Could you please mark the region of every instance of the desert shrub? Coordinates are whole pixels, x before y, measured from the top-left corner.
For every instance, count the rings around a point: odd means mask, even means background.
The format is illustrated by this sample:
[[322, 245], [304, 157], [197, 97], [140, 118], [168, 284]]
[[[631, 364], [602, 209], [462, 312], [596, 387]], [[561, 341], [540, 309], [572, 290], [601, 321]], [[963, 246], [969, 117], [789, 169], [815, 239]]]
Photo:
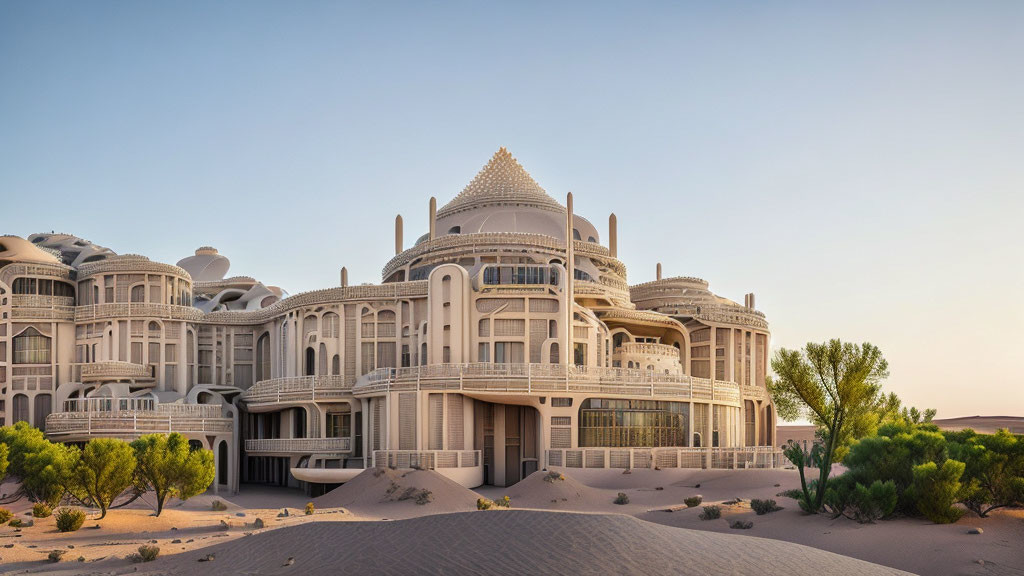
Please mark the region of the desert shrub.
[[225, 503], [219, 500], [214, 500], [211, 505], [212, 511], [224, 511], [228, 509]]
[[721, 516], [721, 508], [715, 504], [710, 506], [703, 506], [703, 513], [699, 516], [703, 520], [710, 520], [719, 519]]
[[86, 516], [84, 512], [80, 510], [71, 508], [62, 508], [57, 511], [55, 516], [57, 529], [61, 532], [71, 532], [79, 530], [84, 522]]
[[777, 505], [775, 500], [767, 499], [768, 500], [752, 499], [750, 502], [751, 509], [755, 511], [757, 515], [762, 515], [783, 509]]
[[614, 503], [618, 505], [624, 505], [629, 503], [629, 497], [624, 493], [620, 492], [615, 499]]
[[499, 499], [493, 501], [494, 506], [504, 508], [510, 508], [510, 497], [506, 495]]
[[782, 491], [775, 495], [778, 497], [785, 497], [797, 500], [801, 499], [803, 497], [803, 493], [801, 489], [789, 489], [791, 490]]
[[5, 508], [0, 508], [0, 523], [5, 523], [9, 521], [13, 517], [13, 513], [9, 510]]
[[16, 517], [9, 520], [8, 525], [8, 526], [16, 528], [18, 528], [22, 527], [24, 523], [23, 523], [22, 519]]
[[139, 489], [155, 491], [156, 515], [160, 515], [168, 497], [173, 495], [183, 501], [205, 491], [215, 479], [215, 471], [213, 451], [205, 449], [191, 449], [187, 438], [173, 432], [169, 434], [149, 434], [141, 436], [130, 445], [134, 452], [136, 467], [136, 482]]
[[425, 505], [433, 500], [432, 494], [431, 490], [423, 489], [417, 493], [415, 501], [417, 505]]
[[477, 510], [488, 510], [492, 508], [494, 504], [491, 500], [484, 498], [477, 498]]
[[857, 483], [869, 488], [875, 481], [887, 482], [892, 481], [895, 485], [898, 499], [897, 510], [905, 514], [914, 515], [918, 511], [912, 496], [908, 490], [914, 481], [913, 467], [930, 461], [940, 465], [947, 457], [947, 444], [943, 435], [926, 426], [914, 426], [908, 422], [886, 424], [880, 427], [878, 436], [864, 438], [852, 446], [844, 461], [849, 471], [842, 476], [849, 476], [848, 490], [852, 493]]
[[53, 563], [59, 563], [66, 551], [64, 550], [52, 550], [48, 555], [48, 560]]
[[52, 513], [52, 508], [44, 502], [40, 502], [33, 505], [32, 512], [33, 517], [38, 518], [44, 518], [49, 517]]
[[953, 507], [960, 494], [962, 485], [959, 480], [965, 468], [964, 463], [954, 460], [946, 460], [941, 467], [932, 461], [913, 467], [913, 484], [908, 492], [912, 495], [918, 511], [928, 519], [939, 524], [956, 522], [961, 516], [963, 511]]
[[304, 511], [306, 515], [313, 515], [315, 511], [315, 506], [313, 502], [308, 502], [305, 506]]
[[20, 479], [20, 491], [32, 501], [46, 502], [54, 507], [65, 494], [67, 484], [79, 455], [79, 449], [73, 446], [50, 442], [41, 430], [30, 425], [26, 422], [19, 422], [12, 426], [0, 427], [0, 445], [7, 446], [6, 473]]
[[684, 499], [684, 503], [686, 506], [691, 508], [700, 505], [702, 502], [702, 496], [695, 496], [693, 497], [689, 497]]
[[549, 483], [553, 483], [557, 481], [565, 481], [565, 476], [556, 471], [550, 471], [544, 476], [543, 480]]
[[736, 520], [730, 524], [730, 528], [735, 529], [751, 529], [753, 526], [753, 522], [751, 521]]
[[138, 552], [129, 555], [128, 559], [136, 563], [153, 561], [158, 557], [160, 550], [159, 546], [151, 545], [143, 545], [138, 548]]
[[898, 495], [896, 484], [891, 480], [884, 482], [877, 480], [867, 487], [862, 484], [853, 482], [851, 478], [842, 476], [830, 485], [827, 491], [825, 499], [825, 507], [836, 517], [841, 515], [861, 523], [870, 523], [889, 516], [895, 511], [898, 500]]
[[950, 458], [966, 463], [962, 480], [964, 487], [961, 497], [963, 504], [983, 518], [994, 509], [1009, 506], [1024, 505], [1024, 440], [1003, 430], [991, 435], [977, 434], [970, 430], [944, 433], [949, 445]]

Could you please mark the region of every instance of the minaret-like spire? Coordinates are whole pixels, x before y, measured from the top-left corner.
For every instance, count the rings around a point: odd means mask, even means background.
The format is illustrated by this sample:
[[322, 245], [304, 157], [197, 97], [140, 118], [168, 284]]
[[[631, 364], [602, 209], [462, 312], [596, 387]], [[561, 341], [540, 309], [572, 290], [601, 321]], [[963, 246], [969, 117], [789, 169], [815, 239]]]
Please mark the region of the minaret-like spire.
[[656, 279], [660, 281], [661, 279], [662, 281], [662, 264], [658, 261], [656, 268]]
[[566, 303], [566, 319], [564, 343], [561, 347], [561, 358], [559, 362], [567, 365], [571, 364], [573, 356], [574, 308], [574, 292], [573, 288], [575, 267], [574, 244], [574, 234], [573, 196], [570, 191], [566, 197], [566, 277], [565, 281]]
[[348, 286], [348, 272], [346, 267], [342, 267], [340, 273], [340, 283], [343, 288]]
[[395, 223], [395, 253], [400, 254], [403, 249], [403, 220], [400, 214], [396, 216]]
[[437, 210], [436, 205], [436, 197], [431, 197], [429, 201], [429, 240], [434, 240], [436, 232], [436, 214]]
[[612, 212], [609, 217], [609, 248], [610, 256], [617, 259], [617, 216]]

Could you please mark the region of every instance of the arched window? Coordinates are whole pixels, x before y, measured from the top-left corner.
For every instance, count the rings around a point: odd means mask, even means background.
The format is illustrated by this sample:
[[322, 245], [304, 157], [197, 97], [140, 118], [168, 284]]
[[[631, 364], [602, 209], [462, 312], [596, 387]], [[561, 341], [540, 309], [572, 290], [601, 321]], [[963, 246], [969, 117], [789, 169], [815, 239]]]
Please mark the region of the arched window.
[[697, 448], [702, 447], [701, 438], [701, 433], [697, 432], [696, 431], [693, 435], [693, 447]]
[[549, 363], [554, 364], [560, 363], [560, 348], [558, 342], [553, 342], [551, 345]]
[[339, 337], [340, 331], [339, 332], [340, 320], [338, 314], [332, 312], [328, 312], [322, 316], [322, 333], [325, 338], [335, 338]]
[[305, 370], [304, 374], [307, 376], [312, 376], [315, 372], [315, 350], [311, 347], [307, 347], [305, 354]]
[[340, 356], [337, 354], [335, 354], [332, 359], [332, 375], [340, 375]]
[[328, 370], [327, 366], [328, 358], [327, 349], [325, 344], [321, 343], [319, 347], [319, 374], [324, 375], [328, 374]]
[[29, 422], [29, 404], [28, 397], [24, 394], [16, 394], [13, 398], [13, 424], [22, 421]]
[[423, 365], [427, 365], [427, 343], [421, 343], [420, 364]]
[[50, 394], [37, 394], [34, 399], [34, 424], [37, 428], [44, 429], [46, 418], [51, 412], [52, 408], [52, 400]]
[[269, 333], [265, 333], [257, 340], [257, 381], [268, 380], [271, 376], [270, 339]]
[[140, 284], [132, 287], [130, 295], [130, 301], [134, 303], [139, 303], [144, 302], [145, 298], [145, 285]]
[[13, 364], [49, 364], [51, 361], [51, 349], [50, 338], [43, 335], [33, 327], [29, 327], [18, 335], [13, 338]]
[[461, 232], [461, 226], [453, 226], [448, 230], [448, 234], [460, 234]]
[[573, 240], [581, 240], [581, 235], [577, 228], [576, 230], [574, 227], [572, 234], [573, 234]]

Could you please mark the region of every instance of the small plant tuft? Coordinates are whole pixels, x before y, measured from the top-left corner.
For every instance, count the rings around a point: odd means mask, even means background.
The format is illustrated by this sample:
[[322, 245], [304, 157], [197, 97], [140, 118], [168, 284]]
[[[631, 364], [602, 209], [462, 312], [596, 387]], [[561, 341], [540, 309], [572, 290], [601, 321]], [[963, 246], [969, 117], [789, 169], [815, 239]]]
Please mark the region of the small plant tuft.
[[9, 521], [13, 517], [13, 513], [9, 510], [5, 508], [0, 508], [0, 523], [5, 523]]
[[66, 551], [64, 550], [52, 550], [48, 555], [48, 560], [53, 563], [60, 562], [62, 558]]
[[721, 516], [721, 508], [715, 504], [710, 506], [703, 506], [703, 513], [699, 516], [703, 520], [710, 520], [719, 519]]
[[315, 511], [315, 506], [313, 502], [308, 502], [305, 507], [304, 512], [305, 510], [305, 515], [313, 515]]
[[427, 504], [433, 500], [432, 492], [426, 489], [422, 489], [417, 493], [415, 501], [417, 505], [423, 505]]
[[552, 483], [565, 480], [565, 476], [556, 471], [550, 471], [545, 475], [543, 479], [545, 482]]
[[506, 508], [510, 508], [510, 497], [506, 495], [501, 498], [494, 501], [493, 503], [495, 507]]
[[684, 504], [690, 508], [698, 506], [703, 502], [702, 497], [698, 495], [699, 496], [689, 497], [684, 499]]
[[629, 497], [625, 493], [619, 492], [613, 503], [619, 505], [624, 505], [629, 503]]
[[151, 545], [143, 545], [138, 548], [138, 553], [129, 554], [128, 559], [135, 563], [150, 562], [154, 560], [158, 557], [160, 550], [159, 546]]
[[213, 511], [223, 511], [227, 510], [226, 504], [220, 500], [213, 500], [211, 507]]
[[56, 520], [56, 526], [60, 532], [74, 532], [81, 528], [84, 522], [86, 516], [83, 511], [71, 508], [62, 508], [57, 511], [55, 516]]
[[19, 518], [13, 518], [8, 522], [8, 526], [16, 528], [20, 528], [23, 526], [24, 522]]
[[753, 522], [749, 521], [737, 520], [730, 523], [730, 528], [735, 529], [749, 529], [753, 527]]
[[796, 500], [801, 500], [804, 496], [801, 489], [790, 489], [778, 493], [775, 497], [783, 497], [790, 498]]
[[484, 498], [477, 498], [477, 510], [490, 510], [494, 506], [494, 502], [488, 499]]
[[762, 500], [760, 499], [752, 499], [750, 502], [750, 507], [755, 511], [757, 515], [763, 515], [783, 509], [781, 507], [777, 506], [776, 501], [771, 499]]
[[44, 518], [48, 517], [52, 515], [52, 508], [44, 502], [40, 502], [33, 505], [32, 514], [34, 518]]

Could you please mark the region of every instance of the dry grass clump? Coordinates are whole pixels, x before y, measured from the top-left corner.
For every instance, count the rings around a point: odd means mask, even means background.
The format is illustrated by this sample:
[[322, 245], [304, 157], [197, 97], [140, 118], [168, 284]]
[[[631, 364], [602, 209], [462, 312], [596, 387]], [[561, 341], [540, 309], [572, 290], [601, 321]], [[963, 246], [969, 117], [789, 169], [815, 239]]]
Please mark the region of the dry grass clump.
[[160, 551], [160, 547], [153, 545], [141, 545], [138, 549], [137, 553], [130, 554], [127, 558], [135, 563], [148, 562], [155, 560], [158, 556]]
[[710, 520], [719, 519], [721, 516], [721, 508], [716, 505], [712, 505], [703, 507], [703, 513], [699, 516], [703, 520]]
[[702, 497], [698, 495], [699, 496], [689, 497], [684, 499], [684, 503], [686, 506], [691, 508], [700, 505], [702, 502]]

